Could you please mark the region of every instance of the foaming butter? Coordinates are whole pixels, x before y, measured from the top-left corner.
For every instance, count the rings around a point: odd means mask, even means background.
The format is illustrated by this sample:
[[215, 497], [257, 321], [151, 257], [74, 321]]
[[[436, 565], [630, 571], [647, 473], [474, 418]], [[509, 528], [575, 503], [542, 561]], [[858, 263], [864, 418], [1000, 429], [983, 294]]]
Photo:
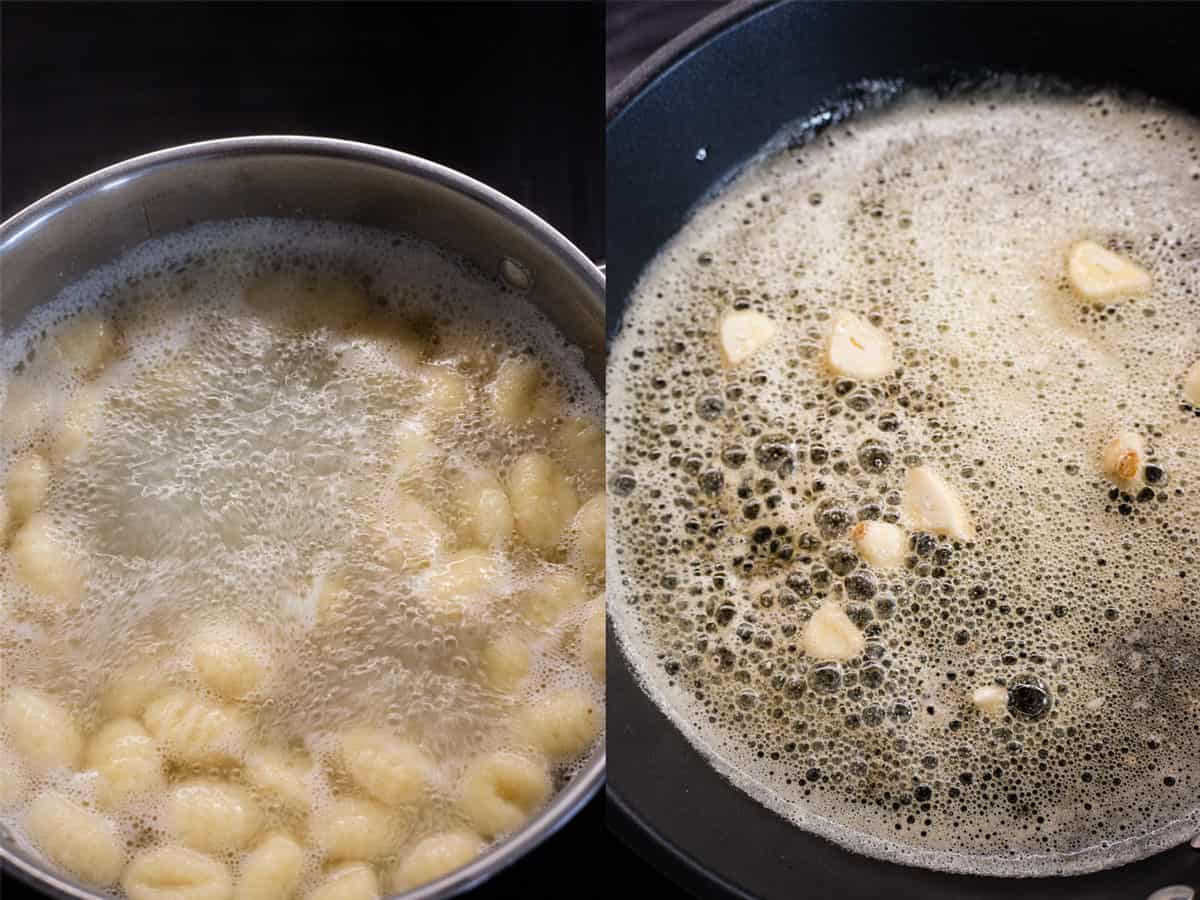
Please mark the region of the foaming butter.
[[1080, 98], [1001, 89], [940, 99], [916, 93], [768, 151], [702, 205], [641, 277], [610, 355], [611, 612], [624, 649], [647, 693], [731, 782], [801, 826], [870, 855], [936, 868], [1013, 875], [1079, 872], [1117, 864], [1181, 842], [1200, 828], [1200, 414], [1186, 390], [1200, 350], [1200, 123], [1162, 107], [1104, 94]]

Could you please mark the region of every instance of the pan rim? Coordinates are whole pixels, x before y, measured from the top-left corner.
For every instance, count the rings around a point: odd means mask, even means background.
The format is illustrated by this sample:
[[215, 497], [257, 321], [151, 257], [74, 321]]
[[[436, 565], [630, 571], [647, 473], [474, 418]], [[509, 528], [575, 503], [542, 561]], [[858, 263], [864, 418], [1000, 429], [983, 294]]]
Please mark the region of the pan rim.
[[[621, 118], [647, 91], [672, 74], [671, 70], [712, 40], [723, 36], [775, 6], [786, 5], [777, 0], [735, 0], [727, 6], [707, 16], [656, 51], [606, 95], [606, 111], [610, 133]], [[1105, 859], [1101, 864], [1078, 868], [1070, 865], [1061, 866], [1059, 872], [1044, 870], [1025, 876], [970, 872], [964, 869], [944, 866], [931, 867], [928, 862], [898, 864], [936, 875], [969, 876], [999, 882], [1019, 879], [1027, 884], [1041, 880], [1069, 883], [1082, 876], [1101, 874], [1159, 858], [1173, 849], [1185, 848], [1192, 831], [1187, 831], [1188, 820], [1181, 820], [1176, 827], [1141, 836], [1140, 851], [1132, 855], [1116, 855]], [[684, 866], [702, 871], [710, 880], [727, 887], [727, 880], [687, 853], [650, 825], [629, 800], [629, 794], [610, 780], [606, 790], [618, 814], [625, 817], [655, 844]], [[705, 744], [662, 713], [657, 696], [647, 689], [638, 667], [627, 658], [624, 638], [612, 631], [613, 640], [619, 649], [620, 663], [635, 683], [637, 695], [682, 735], [686, 743], [731, 789], [746, 795], [784, 821], [776, 805], [766, 803], [755, 793], [731, 785], [709, 756], [696, 750]], [[862, 851], [850, 851], [840, 842], [825, 833], [804, 829], [809, 834], [833, 843], [852, 858], [863, 859]], [[872, 852], [870, 858], [895, 865], [899, 862]], [[1161, 836], [1170, 830], [1173, 839], [1164, 842]], [[1144, 852], [1148, 842], [1156, 848], [1148, 855]], [[1174, 830], [1182, 830], [1178, 844], [1174, 839]]]

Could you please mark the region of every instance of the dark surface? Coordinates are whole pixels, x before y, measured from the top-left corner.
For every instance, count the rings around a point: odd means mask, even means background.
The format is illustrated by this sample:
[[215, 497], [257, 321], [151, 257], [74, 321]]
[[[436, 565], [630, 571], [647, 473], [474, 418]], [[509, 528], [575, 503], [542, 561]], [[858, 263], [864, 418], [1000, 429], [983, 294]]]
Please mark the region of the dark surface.
[[603, 253], [603, 7], [586, 3], [390, 4], [0, 3], [2, 151], [0, 162], [0, 218], [4, 218], [77, 177], [134, 155], [191, 141], [240, 135], [294, 133], [366, 141], [424, 156], [476, 177], [535, 211], [595, 258]]
[[[74, 179], [139, 153], [197, 140], [248, 134], [294, 133], [361, 140], [421, 155], [476, 177], [532, 209], [593, 257], [603, 254], [603, 7], [589, 4], [462, 5], [374, 4], [75, 4], [6, 2], [0, 5], [0, 219]], [[605, 844], [602, 796], [546, 843], [471, 896], [476, 898], [561, 897], [566, 877], [577, 885], [579, 872], [594, 871]], [[11, 877], [0, 876], [3, 900], [23, 900], [40, 896]], [[600, 896], [599, 887], [584, 886], [582, 896]]]
[[[1196, 5], [856, 4], [783, 5], [757, 12], [688, 53], [676, 54], [674, 67], [633, 98], [614, 97], [608, 131], [609, 290], [608, 323], [610, 335], [616, 332], [627, 295], [640, 272], [703, 194], [787, 123], [815, 111], [850, 84], [865, 78], [903, 77], [931, 84], [944, 83], [947, 75], [988, 69], [1055, 73], [1077, 81], [1135, 87], [1200, 112], [1200, 87], [1194, 37], [1200, 30]], [[1154, 889], [1177, 882], [1200, 886], [1200, 854], [1185, 846], [1110, 872], [1070, 878], [1011, 881], [948, 875], [896, 866], [850, 854], [817, 837], [799, 831], [725, 782], [691, 747], [638, 688], [610, 640], [609, 705], [621, 715], [609, 725], [609, 825], [666, 872], [700, 896], [736, 896], [733, 886], [759, 897], [868, 898], [1070, 898], [1074, 900], [1142, 900]], [[1110, 55], [1090, 48], [1113, 47], [1119, 34], [1121, 51]], [[700, 147], [708, 150], [705, 163], [695, 161]]]

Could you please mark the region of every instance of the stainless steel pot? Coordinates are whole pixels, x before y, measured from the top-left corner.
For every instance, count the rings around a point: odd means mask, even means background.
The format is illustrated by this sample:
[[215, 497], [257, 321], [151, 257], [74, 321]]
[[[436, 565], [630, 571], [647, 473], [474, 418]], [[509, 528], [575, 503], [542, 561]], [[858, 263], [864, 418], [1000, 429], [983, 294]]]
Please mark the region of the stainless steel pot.
[[[97, 266], [110, 262], [145, 240], [204, 222], [259, 216], [346, 222], [400, 232], [433, 242], [505, 280], [539, 307], [565, 336], [583, 350], [590, 373], [604, 387], [604, 274], [559, 232], [511, 199], [464, 175], [415, 156], [356, 142], [296, 136], [261, 136], [200, 142], [144, 155], [98, 171], [51, 194], [0, 225], [0, 335], [12, 329], [33, 309]], [[605, 755], [602, 747], [548, 806], [515, 833], [464, 868], [408, 894], [408, 900], [429, 900], [454, 896], [475, 887], [528, 852], [564, 824], [595, 794], [604, 778]], [[56, 872], [15, 845], [11, 835], [0, 826], [0, 865], [54, 897], [99, 900], [104, 895]]]

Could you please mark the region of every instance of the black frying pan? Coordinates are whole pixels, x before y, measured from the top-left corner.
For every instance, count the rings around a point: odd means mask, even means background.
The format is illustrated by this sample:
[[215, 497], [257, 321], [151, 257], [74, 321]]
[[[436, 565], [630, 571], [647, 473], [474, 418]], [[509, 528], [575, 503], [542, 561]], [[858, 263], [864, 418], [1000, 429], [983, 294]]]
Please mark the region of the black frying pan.
[[[608, 99], [608, 326], [610, 340], [620, 329], [625, 302], [641, 271], [685, 220], [686, 213], [715, 183], [754, 153], [785, 124], [815, 112], [854, 83], [869, 78], [898, 78], [934, 87], [987, 71], [1055, 75], [1080, 85], [1111, 85], [1137, 89], [1200, 115], [1200, 6], [1191, 4], [968, 4], [784, 3], [766, 6], [737, 2], [694, 27], [635, 71]], [[1141, 900], [1165, 885], [1184, 884], [1200, 889], [1200, 853], [1185, 845], [1118, 869], [1071, 878], [1011, 880], [936, 873], [860, 857], [796, 828], [731, 786], [702, 759], [637, 686], [610, 634], [609, 706], [617, 712], [609, 723], [609, 822], [621, 837], [684, 886], [700, 896], [883, 898], [1070, 898], [1074, 900]]]

